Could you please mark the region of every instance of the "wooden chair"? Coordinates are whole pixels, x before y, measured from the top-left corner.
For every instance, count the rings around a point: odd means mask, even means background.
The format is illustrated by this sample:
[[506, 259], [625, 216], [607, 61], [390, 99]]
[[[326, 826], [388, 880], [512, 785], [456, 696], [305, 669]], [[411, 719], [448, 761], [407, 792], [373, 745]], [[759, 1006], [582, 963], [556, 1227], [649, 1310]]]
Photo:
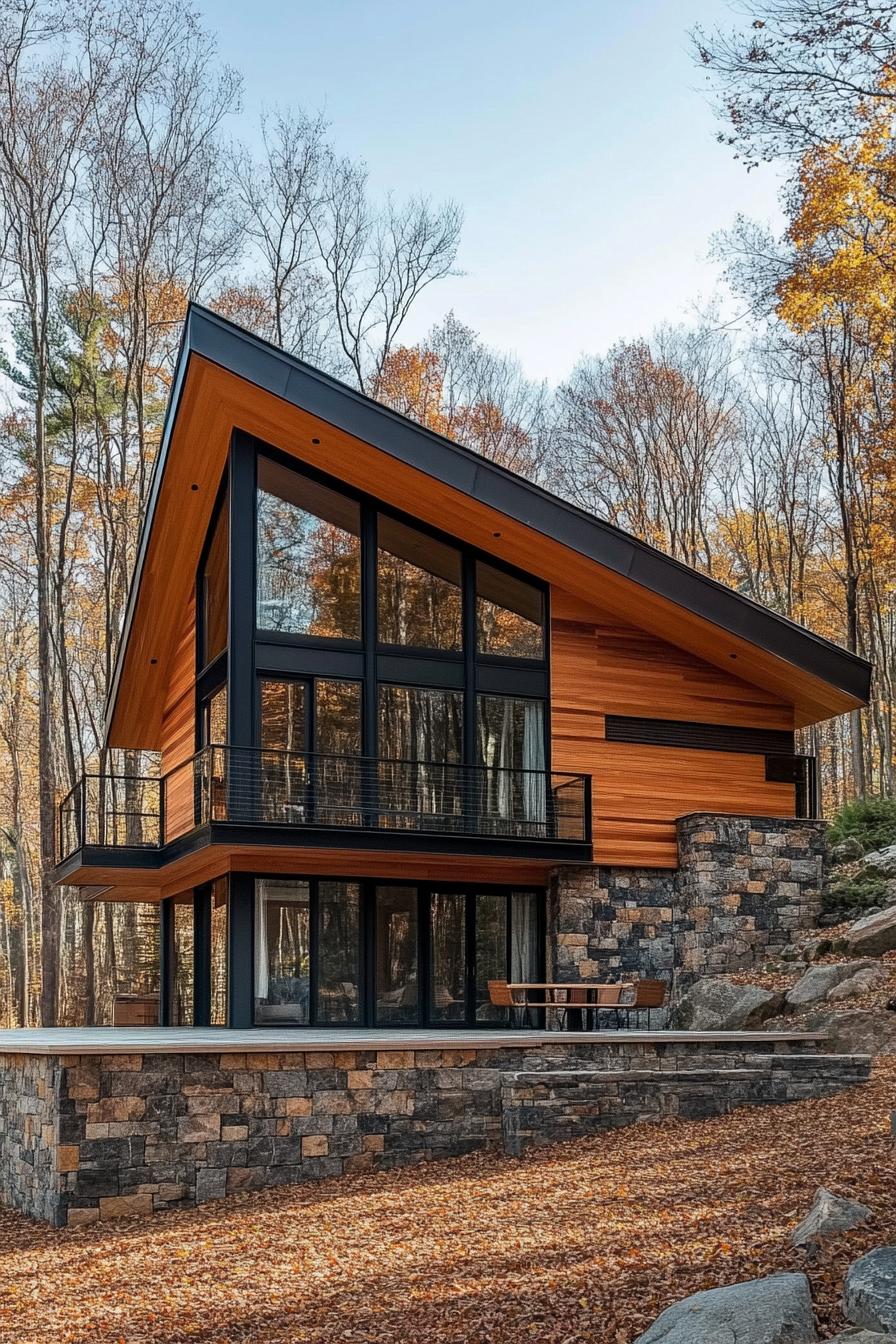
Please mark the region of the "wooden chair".
[[529, 1010], [516, 1002], [506, 980], [488, 980], [487, 985], [490, 1003], [494, 1006], [511, 1009], [511, 1020], [519, 1022], [519, 1016], [524, 1012], [527, 1020], [529, 1016]]
[[626, 1006], [630, 1012], [626, 1019], [628, 1025], [631, 1011], [647, 1010], [647, 1029], [651, 1028], [651, 1010], [663, 1007], [666, 999], [667, 987], [664, 981], [649, 979], [642, 979], [636, 982], [633, 1001]]

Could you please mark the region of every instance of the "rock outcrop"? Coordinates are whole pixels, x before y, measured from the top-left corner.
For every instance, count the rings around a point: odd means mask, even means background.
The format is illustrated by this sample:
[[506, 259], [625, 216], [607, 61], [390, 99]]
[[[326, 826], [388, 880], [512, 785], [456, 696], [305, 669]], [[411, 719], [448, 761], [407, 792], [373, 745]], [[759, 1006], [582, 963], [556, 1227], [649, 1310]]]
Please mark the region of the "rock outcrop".
[[844, 1286], [843, 1309], [845, 1317], [854, 1325], [881, 1332], [896, 1332], [896, 1246], [877, 1248], [853, 1263], [848, 1270]]
[[783, 995], [752, 985], [739, 985], [720, 977], [707, 977], [696, 982], [684, 995], [672, 1011], [670, 1025], [673, 1029], [701, 1031], [755, 1029], [767, 1019], [781, 1010]]
[[792, 1234], [791, 1239], [793, 1245], [804, 1248], [817, 1247], [827, 1240], [837, 1237], [867, 1221], [871, 1214], [871, 1209], [857, 1201], [836, 1196], [822, 1186], [817, 1191], [811, 1208]]
[[809, 1283], [805, 1275], [789, 1273], [697, 1293], [668, 1308], [634, 1344], [719, 1344], [723, 1340], [730, 1344], [816, 1344], [817, 1339]]
[[851, 925], [846, 934], [846, 942], [851, 952], [868, 956], [878, 956], [896, 948], [896, 906], [889, 906], [879, 912], [865, 916]]

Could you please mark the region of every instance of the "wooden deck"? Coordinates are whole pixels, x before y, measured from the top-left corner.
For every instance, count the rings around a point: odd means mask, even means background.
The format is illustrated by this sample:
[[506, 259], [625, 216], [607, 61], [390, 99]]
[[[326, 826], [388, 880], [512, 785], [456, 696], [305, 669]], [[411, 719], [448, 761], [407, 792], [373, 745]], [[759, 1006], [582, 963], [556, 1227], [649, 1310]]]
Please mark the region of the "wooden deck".
[[252, 1029], [147, 1027], [120, 1028], [100, 1027], [0, 1030], [0, 1054], [67, 1055], [166, 1054], [269, 1052], [296, 1052], [346, 1050], [419, 1050], [493, 1048], [529, 1049], [544, 1045], [716, 1043], [748, 1044], [824, 1041], [824, 1033], [793, 1032], [731, 1031], [710, 1032], [625, 1030], [591, 1031], [404, 1029]]

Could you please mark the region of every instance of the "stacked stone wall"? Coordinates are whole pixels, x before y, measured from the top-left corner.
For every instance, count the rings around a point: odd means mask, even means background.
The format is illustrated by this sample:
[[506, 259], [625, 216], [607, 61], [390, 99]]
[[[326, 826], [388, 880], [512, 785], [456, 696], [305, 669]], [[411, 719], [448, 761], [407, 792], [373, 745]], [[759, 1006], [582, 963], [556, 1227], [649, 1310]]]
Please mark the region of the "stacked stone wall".
[[724, 1114], [738, 1106], [772, 1104], [824, 1096], [867, 1081], [871, 1070], [869, 1058], [819, 1055], [777, 1056], [745, 1053], [740, 1067], [678, 1070], [640, 1069], [613, 1072], [588, 1070], [505, 1074], [502, 1083], [502, 1125], [505, 1151], [516, 1157], [531, 1147], [584, 1137], [612, 1128], [668, 1117], [699, 1118]]
[[678, 820], [679, 868], [674, 870], [588, 866], [557, 869], [550, 893], [548, 948], [552, 958], [551, 975], [568, 983], [643, 977], [663, 979], [680, 987], [702, 976], [748, 970], [791, 941], [795, 933], [813, 928], [819, 912], [826, 865], [825, 822], [693, 814]]
[[[232, 1193], [420, 1162], [502, 1146], [502, 1088], [508, 1074], [600, 1070], [615, 1076], [645, 1069], [674, 1076], [690, 1070], [729, 1071], [744, 1067], [744, 1054], [799, 1060], [815, 1049], [811, 1041], [736, 1042], [692, 1039], [674, 1034], [665, 1042], [626, 1038], [600, 1042], [540, 1041], [534, 1045], [441, 1050], [368, 1050], [35, 1057], [6, 1055], [0, 1065], [0, 1124], [5, 1134], [0, 1179], [3, 1201], [59, 1227], [201, 1203]], [[640, 1117], [627, 1109], [625, 1124]]]

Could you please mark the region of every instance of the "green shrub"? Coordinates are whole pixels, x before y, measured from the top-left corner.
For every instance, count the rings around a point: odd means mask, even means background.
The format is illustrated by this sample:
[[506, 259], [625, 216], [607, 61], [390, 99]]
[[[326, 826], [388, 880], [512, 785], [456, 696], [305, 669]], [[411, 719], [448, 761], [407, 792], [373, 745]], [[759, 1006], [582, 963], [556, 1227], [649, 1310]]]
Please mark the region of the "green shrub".
[[853, 918], [872, 907], [887, 904], [889, 882], [887, 878], [870, 870], [865, 870], [852, 878], [836, 878], [826, 885], [822, 893], [822, 913], [839, 915], [842, 919]]
[[829, 841], [832, 846], [848, 838], [855, 838], [862, 846], [864, 854], [891, 844], [896, 844], [896, 799], [876, 797], [868, 797], [849, 802], [838, 812], [829, 829]]

